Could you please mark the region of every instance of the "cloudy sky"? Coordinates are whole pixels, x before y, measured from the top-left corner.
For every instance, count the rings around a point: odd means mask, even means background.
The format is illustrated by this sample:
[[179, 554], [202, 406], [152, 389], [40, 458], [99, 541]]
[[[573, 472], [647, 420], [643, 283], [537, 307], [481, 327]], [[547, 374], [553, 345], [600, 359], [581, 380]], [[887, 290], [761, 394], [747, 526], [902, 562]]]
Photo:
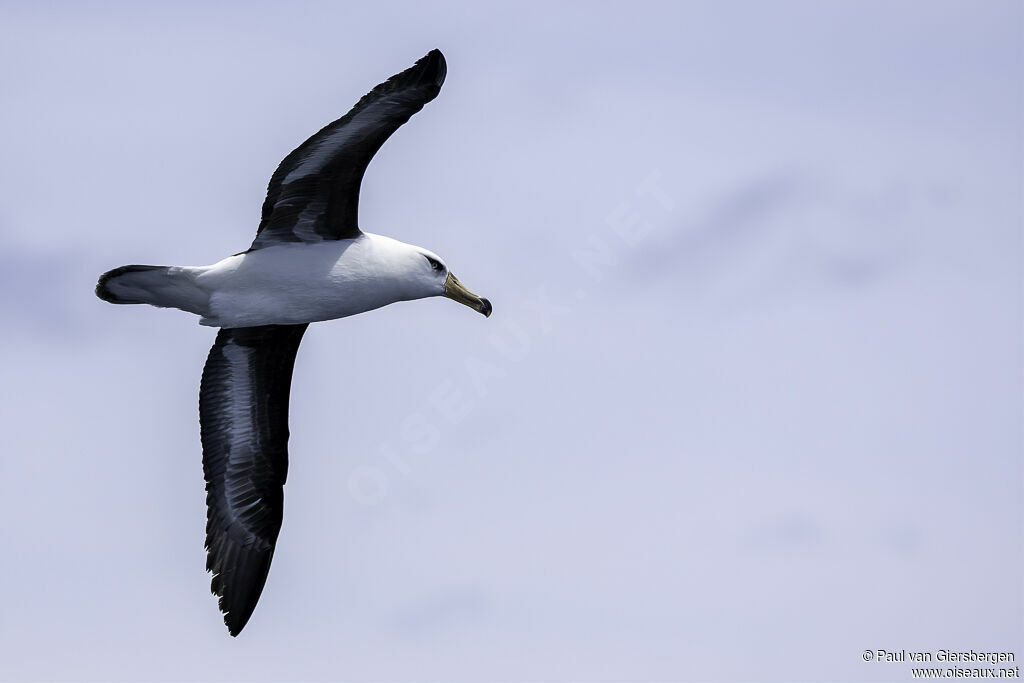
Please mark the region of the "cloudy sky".
[[[1024, 224], [1024, 11], [1018, 2], [561, 3], [111, 3], [0, 3], [0, 232], [0, 378], [0, 517], [0, 678], [8, 680], [614, 680], [805, 681], [910, 680], [909, 664], [864, 663], [863, 650], [1014, 650], [1024, 658], [1024, 589], [1022, 231]], [[208, 264], [249, 246], [270, 173], [285, 154], [382, 80], [438, 46], [448, 58], [443, 92], [384, 146], [366, 174], [360, 225], [440, 253], [468, 286], [494, 302], [490, 320], [444, 300], [407, 303], [309, 329], [295, 365], [285, 522], [266, 591], [241, 637], [228, 637], [203, 570], [205, 509], [197, 414], [198, 379], [214, 333], [183, 312], [105, 305], [91, 294], [97, 275], [121, 263]]]

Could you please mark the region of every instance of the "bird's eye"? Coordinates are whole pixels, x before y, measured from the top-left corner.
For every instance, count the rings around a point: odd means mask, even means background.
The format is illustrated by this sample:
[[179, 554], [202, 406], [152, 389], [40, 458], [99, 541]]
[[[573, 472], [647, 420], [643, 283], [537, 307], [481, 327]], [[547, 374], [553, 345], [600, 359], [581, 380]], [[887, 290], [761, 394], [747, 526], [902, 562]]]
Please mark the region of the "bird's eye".
[[426, 257], [431, 266], [434, 271], [443, 271], [443, 265], [437, 260], [430, 257]]

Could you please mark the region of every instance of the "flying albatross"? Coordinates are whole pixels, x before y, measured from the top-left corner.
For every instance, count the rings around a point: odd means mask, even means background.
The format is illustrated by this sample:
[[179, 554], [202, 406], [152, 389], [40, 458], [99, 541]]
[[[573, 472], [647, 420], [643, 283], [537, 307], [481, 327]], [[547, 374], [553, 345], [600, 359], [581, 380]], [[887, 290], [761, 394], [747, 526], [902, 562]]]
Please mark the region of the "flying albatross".
[[126, 265], [101, 275], [95, 293], [106, 302], [177, 308], [201, 316], [200, 324], [220, 328], [203, 370], [199, 401], [203, 462], [207, 493], [207, 570], [213, 573], [211, 587], [230, 633], [236, 636], [247, 623], [263, 590], [281, 525], [287, 464], [288, 404], [292, 370], [298, 346], [309, 323], [350, 316], [401, 301], [444, 295], [489, 317], [492, 304], [463, 286], [439, 256], [425, 249], [359, 230], [357, 216], [360, 183], [370, 160], [390, 135], [438, 94], [447, 72], [442, 52], [434, 49], [411, 67], [372, 89], [344, 116], [323, 128], [284, 158], [270, 180], [257, 235], [249, 249], [207, 267]]

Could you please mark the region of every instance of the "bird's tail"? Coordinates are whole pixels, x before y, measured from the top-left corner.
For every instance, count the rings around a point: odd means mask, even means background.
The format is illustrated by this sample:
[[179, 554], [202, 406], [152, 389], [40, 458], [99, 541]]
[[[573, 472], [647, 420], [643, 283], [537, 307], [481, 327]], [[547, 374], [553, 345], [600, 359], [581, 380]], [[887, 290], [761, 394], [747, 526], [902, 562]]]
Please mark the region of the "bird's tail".
[[99, 298], [110, 303], [119, 304], [148, 304], [159, 307], [173, 307], [200, 315], [207, 315], [209, 306], [209, 294], [196, 285], [188, 269], [170, 266], [134, 265], [125, 265], [107, 272], [100, 276], [95, 291]]

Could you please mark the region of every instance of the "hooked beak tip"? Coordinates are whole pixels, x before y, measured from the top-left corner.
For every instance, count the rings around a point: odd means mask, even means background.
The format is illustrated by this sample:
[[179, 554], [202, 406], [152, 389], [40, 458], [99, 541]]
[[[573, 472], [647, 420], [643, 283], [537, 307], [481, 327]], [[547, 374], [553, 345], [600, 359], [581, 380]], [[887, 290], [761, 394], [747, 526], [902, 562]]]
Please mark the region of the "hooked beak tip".
[[449, 273], [445, 283], [444, 296], [452, 299], [477, 311], [487, 317], [489, 317], [492, 311], [492, 306], [488, 299], [478, 296], [467, 289], [453, 274]]

